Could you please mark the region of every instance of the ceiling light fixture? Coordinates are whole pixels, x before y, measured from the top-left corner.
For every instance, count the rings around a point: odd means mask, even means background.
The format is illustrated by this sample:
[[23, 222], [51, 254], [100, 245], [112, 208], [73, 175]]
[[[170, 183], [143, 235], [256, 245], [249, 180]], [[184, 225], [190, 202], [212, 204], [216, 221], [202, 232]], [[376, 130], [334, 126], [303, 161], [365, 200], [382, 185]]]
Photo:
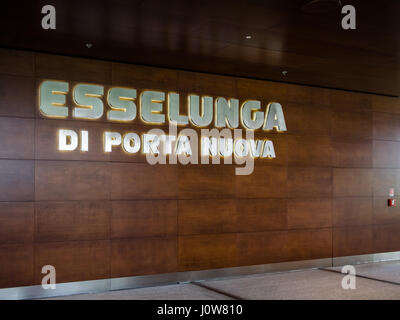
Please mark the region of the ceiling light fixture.
[[250, 35], [246, 35], [245, 39], [246, 38], [248, 40], [252, 38], [252, 36]]
[[93, 44], [91, 43], [86, 43], [86, 47], [89, 49], [92, 48]]

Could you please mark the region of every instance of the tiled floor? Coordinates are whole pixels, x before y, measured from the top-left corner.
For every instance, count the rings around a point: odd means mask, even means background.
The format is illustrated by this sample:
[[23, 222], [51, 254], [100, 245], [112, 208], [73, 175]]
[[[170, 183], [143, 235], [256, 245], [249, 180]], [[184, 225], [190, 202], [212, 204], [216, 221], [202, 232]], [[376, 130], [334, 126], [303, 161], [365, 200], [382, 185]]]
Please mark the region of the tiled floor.
[[193, 300], [202, 299], [230, 299], [234, 298], [249, 299], [400, 299], [400, 261], [365, 264], [355, 266], [357, 275], [356, 282], [356, 289], [342, 289], [342, 280], [345, 275], [340, 273], [341, 268], [329, 268], [329, 270], [317, 270], [317, 269], [257, 275], [205, 281], [195, 284], [181, 284], [125, 290], [94, 294], [85, 294], [54, 298], [55, 299], [156, 299], [168, 299], [172, 300], [179, 299]]
[[[400, 261], [393, 261], [389, 262], [385, 262], [364, 264], [355, 266], [357, 275], [364, 277], [385, 281], [392, 282], [400, 285]], [[339, 267], [332, 268], [327, 268], [335, 271], [340, 272], [341, 268]]]
[[218, 294], [217, 292], [203, 288], [193, 284], [175, 284], [173, 285], [169, 285], [136, 289], [114, 291], [110, 292], [91, 294], [85, 294], [62, 297], [52, 298], [53, 299], [101, 300], [179, 300], [218, 300], [229, 299], [224, 295]]

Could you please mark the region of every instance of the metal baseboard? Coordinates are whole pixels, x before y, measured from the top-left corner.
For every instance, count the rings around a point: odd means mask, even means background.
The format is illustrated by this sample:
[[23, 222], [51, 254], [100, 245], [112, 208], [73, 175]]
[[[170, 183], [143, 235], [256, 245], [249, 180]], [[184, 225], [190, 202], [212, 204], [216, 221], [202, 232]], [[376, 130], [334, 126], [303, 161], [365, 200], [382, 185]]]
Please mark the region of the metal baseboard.
[[394, 252], [353, 256], [287, 262], [239, 267], [192, 271], [152, 275], [126, 277], [63, 283], [58, 283], [55, 289], [45, 289], [40, 285], [19, 287], [0, 289], [0, 300], [10, 300], [33, 299], [89, 293], [98, 293], [117, 290], [138, 288], [162, 285], [175, 284], [206, 280], [228, 278], [267, 273], [282, 272], [338, 266], [349, 264], [357, 264], [383, 261], [400, 260], [400, 251]]
[[355, 265], [359, 264], [379, 262], [390, 261], [400, 260], [400, 251], [395, 251], [397, 252], [391, 252], [371, 254], [360, 255], [350, 256], [338, 257], [334, 257], [332, 261], [332, 265], [333, 267], [346, 265]]

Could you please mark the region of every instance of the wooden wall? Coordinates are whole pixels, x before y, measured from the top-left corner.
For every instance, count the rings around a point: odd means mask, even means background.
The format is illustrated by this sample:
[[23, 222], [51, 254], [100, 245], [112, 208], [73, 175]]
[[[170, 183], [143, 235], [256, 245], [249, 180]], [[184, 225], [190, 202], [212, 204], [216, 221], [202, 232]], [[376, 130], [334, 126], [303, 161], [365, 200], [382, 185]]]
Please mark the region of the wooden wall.
[[[394, 186], [396, 194], [400, 193], [400, 104], [398, 99], [379, 96], [253, 80], [138, 66], [0, 49], [0, 288], [39, 284], [42, 278], [41, 269], [45, 264], [55, 265], [57, 272], [57, 282], [64, 282], [260, 264], [400, 250], [400, 207], [389, 209], [386, 205], [389, 188]], [[42, 79], [51, 79], [102, 84], [108, 86], [124, 86], [249, 99], [260, 99], [264, 104], [272, 100], [280, 102], [284, 109], [288, 132], [267, 134], [273, 141], [277, 152], [277, 160], [256, 160], [255, 172], [249, 176], [235, 176], [233, 165], [167, 165], [149, 166], [141, 156], [129, 156], [115, 149], [111, 154], [103, 154], [101, 146], [101, 135], [104, 130], [137, 131], [147, 129], [138, 122], [131, 124], [115, 124], [105, 121], [52, 120], [42, 118], [37, 109], [37, 87]], [[90, 130], [90, 153], [61, 153], [56, 150], [56, 130], [61, 127]]]

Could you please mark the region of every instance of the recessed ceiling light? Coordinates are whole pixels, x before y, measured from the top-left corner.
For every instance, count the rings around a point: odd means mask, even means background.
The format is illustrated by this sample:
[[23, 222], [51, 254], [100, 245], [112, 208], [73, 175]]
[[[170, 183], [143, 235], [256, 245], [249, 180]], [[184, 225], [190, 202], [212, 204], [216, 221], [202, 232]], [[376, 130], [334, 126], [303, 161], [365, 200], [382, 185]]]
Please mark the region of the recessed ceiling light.
[[86, 43], [86, 47], [90, 49], [93, 45], [92, 43]]
[[245, 38], [249, 40], [250, 39], [253, 37], [250, 35], [246, 35], [246, 37]]

